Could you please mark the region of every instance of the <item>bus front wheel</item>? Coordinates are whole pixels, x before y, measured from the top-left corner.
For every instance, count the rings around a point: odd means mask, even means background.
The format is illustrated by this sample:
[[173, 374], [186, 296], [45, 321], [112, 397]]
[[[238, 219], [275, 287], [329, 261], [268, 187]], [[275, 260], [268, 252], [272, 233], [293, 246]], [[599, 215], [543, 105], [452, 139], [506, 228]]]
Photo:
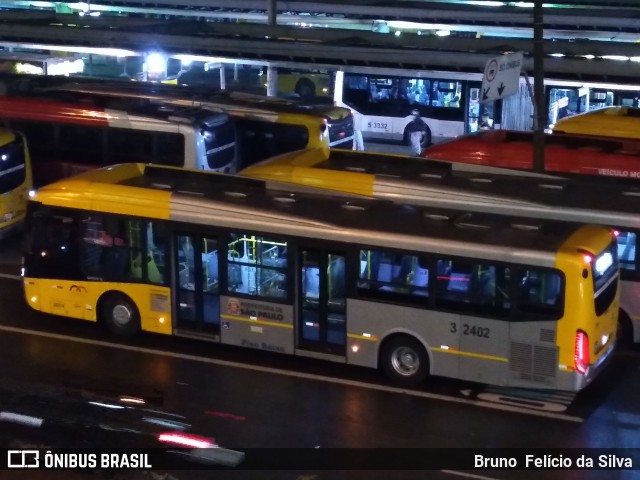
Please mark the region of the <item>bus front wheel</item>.
[[118, 293], [110, 293], [103, 298], [100, 304], [100, 321], [107, 327], [109, 331], [118, 335], [127, 337], [132, 336], [140, 330], [140, 316], [137, 308], [134, 303], [128, 296]]
[[414, 338], [404, 335], [388, 339], [382, 347], [380, 360], [382, 369], [387, 376], [395, 383], [404, 387], [413, 387], [423, 382], [429, 373], [429, 361], [427, 353], [423, 345]]

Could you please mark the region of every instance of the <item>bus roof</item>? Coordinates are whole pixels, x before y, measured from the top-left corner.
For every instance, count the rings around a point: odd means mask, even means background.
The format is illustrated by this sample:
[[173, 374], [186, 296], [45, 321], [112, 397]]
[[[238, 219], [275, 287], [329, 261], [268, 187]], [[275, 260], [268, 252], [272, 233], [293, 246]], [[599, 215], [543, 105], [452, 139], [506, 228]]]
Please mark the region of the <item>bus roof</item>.
[[[439, 152], [460, 148], [459, 153], [467, 147], [482, 145], [494, 148], [499, 145], [510, 144], [519, 147], [527, 151], [532, 151], [534, 133], [530, 131], [506, 130], [484, 130], [471, 134], [466, 135], [429, 147], [423, 156], [426, 158], [439, 159]], [[640, 156], [640, 142], [626, 138], [602, 137], [590, 135], [570, 134], [559, 132], [545, 133], [544, 147], [564, 148], [573, 150], [583, 154], [585, 149], [615, 154]]]
[[327, 153], [317, 149], [285, 154], [256, 164], [242, 171], [241, 175], [358, 194], [367, 195], [400, 203], [460, 209], [477, 212], [489, 211], [507, 215], [526, 215], [533, 218], [556, 219], [586, 223], [607, 224], [640, 228], [640, 182], [617, 184], [606, 182], [595, 183], [579, 176], [565, 177], [532, 174], [517, 171], [451, 162], [431, 161], [420, 158], [332, 149]]
[[[640, 175], [640, 143], [636, 139], [607, 137], [574, 133], [554, 133], [545, 135], [544, 166], [545, 171], [551, 174], [570, 174], [600, 177], [606, 176], [634, 178]], [[423, 152], [422, 156], [429, 159], [489, 165], [499, 167], [529, 170], [533, 169], [533, 132], [505, 130], [487, 130], [461, 137], [429, 147]]]
[[98, 104], [81, 102], [73, 102], [73, 97], [69, 97], [68, 101], [58, 101], [44, 98], [0, 96], [0, 117], [8, 117], [29, 120], [60, 121], [68, 123], [75, 123], [105, 125], [110, 124], [117, 126], [118, 121], [124, 121], [123, 126], [130, 120], [135, 120], [136, 116], [140, 120], [176, 124], [186, 123], [193, 124], [205, 124], [210, 126], [228, 121], [228, 116], [223, 113], [217, 113], [197, 108], [181, 108], [169, 104], [139, 105], [128, 105], [122, 109], [108, 109]]
[[[452, 255], [473, 255], [479, 258], [530, 262], [537, 265], [552, 267], [555, 261], [555, 253], [580, 228], [574, 224], [551, 221], [523, 222], [523, 218], [430, 207], [405, 206], [370, 198], [328, 196], [313, 189], [297, 190], [280, 183], [198, 171], [140, 164], [123, 164], [96, 170], [48, 185], [39, 190], [33, 200], [48, 205], [155, 218], [249, 230], [277, 232], [315, 239], [340, 240], [349, 242], [445, 253]], [[472, 237], [477, 245], [468, 243]]]

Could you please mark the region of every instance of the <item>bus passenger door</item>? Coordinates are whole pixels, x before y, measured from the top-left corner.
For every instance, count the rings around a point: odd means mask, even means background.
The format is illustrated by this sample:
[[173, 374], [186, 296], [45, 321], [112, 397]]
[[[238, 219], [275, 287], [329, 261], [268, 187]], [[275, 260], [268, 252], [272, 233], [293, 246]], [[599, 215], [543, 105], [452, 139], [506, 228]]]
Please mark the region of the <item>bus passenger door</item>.
[[203, 334], [219, 337], [220, 333], [219, 267], [218, 258], [218, 243], [217, 239], [191, 234], [177, 234], [175, 240], [174, 245], [177, 270], [174, 287], [176, 295], [177, 306], [176, 329], [191, 332], [199, 332]]
[[298, 348], [326, 354], [344, 356], [346, 341], [346, 299], [345, 256], [314, 249], [302, 249], [300, 255], [298, 288], [300, 301], [298, 306], [297, 337]]

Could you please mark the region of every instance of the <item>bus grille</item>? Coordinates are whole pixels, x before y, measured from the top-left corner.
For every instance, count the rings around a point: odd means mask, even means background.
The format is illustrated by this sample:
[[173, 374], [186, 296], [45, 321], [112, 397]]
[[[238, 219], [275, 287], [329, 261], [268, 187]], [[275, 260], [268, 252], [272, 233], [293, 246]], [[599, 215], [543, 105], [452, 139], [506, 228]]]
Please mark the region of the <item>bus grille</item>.
[[555, 337], [555, 330], [551, 329], [540, 328], [540, 336], [539, 340], [542, 342], [548, 342], [555, 343], [556, 338]]
[[541, 383], [549, 383], [555, 379], [557, 370], [557, 348], [555, 347], [527, 344], [519, 342], [511, 342], [510, 356], [509, 361], [509, 369], [514, 374], [517, 379]]

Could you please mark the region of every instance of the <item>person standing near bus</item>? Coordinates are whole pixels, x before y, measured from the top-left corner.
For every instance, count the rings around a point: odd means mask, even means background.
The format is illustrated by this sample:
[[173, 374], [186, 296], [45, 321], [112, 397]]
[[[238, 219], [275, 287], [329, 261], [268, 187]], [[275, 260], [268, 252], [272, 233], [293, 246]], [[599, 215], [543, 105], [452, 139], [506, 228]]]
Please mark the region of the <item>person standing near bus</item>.
[[412, 151], [414, 155], [420, 155], [422, 152], [422, 141], [426, 134], [427, 128], [427, 124], [421, 119], [419, 109], [413, 109], [411, 113], [413, 118], [406, 127], [406, 130], [409, 135]]
[[362, 114], [357, 113], [352, 110], [353, 119], [354, 127], [354, 138], [353, 149], [359, 151], [363, 151], [365, 150], [363, 138], [362, 133]]

